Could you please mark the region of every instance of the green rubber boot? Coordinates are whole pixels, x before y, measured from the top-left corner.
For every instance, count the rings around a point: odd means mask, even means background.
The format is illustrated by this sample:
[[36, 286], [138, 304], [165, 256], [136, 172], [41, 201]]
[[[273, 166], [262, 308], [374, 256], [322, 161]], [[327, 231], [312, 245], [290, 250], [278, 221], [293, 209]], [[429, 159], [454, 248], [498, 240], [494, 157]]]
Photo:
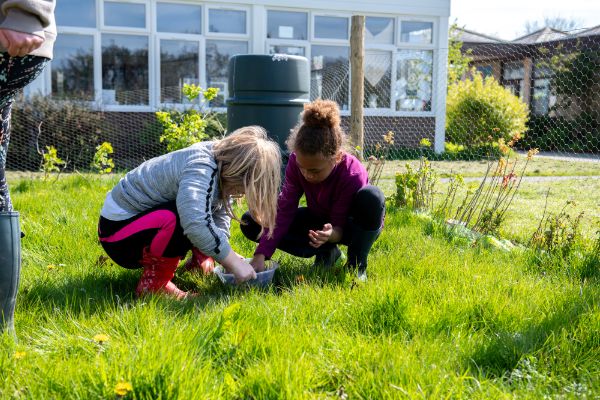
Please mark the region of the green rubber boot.
[[0, 212], [0, 334], [4, 331], [9, 331], [14, 337], [14, 311], [20, 275], [21, 259], [21, 249], [20, 245], [21, 233], [19, 223], [19, 212]]

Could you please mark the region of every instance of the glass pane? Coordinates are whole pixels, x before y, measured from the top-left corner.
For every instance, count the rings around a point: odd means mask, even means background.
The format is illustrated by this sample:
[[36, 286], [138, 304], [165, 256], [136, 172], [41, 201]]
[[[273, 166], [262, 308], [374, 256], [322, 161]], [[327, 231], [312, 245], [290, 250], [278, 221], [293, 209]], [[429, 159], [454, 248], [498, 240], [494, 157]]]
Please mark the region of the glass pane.
[[160, 47], [161, 103], [184, 103], [184, 97], [182, 93], [183, 84], [199, 84], [199, 46], [198, 42], [174, 40], [160, 40]]
[[301, 46], [295, 46], [275, 45], [271, 45], [269, 48], [269, 54], [285, 54], [292, 55], [305, 56], [305, 48]]
[[276, 11], [268, 11], [267, 38], [276, 38], [289, 39], [306, 40], [308, 39], [307, 30], [307, 22], [308, 20], [307, 13], [298, 12]]
[[340, 39], [348, 39], [348, 30], [349, 22], [348, 18], [339, 17], [319, 16], [315, 16], [315, 38]]
[[524, 78], [524, 65], [520, 62], [514, 62], [510, 63], [506, 63], [504, 66], [503, 79], [507, 80], [514, 79], [520, 79]]
[[148, 38], [143, 36], [104, 34], [102, 38], [102, 101], [106, 104], [123, 104], [144, 105], [148, 104]]
[[209, 104], [214, 107], [221, 107], [225, 105], [225, 100], [228, 93], [228, 66], [230, 58], [237, 54], [248, 54], [248, 43], [239, 41], [215, 40], [207, 40], [206, 45], [207, 87], [215, 87], [220, 89], [217, 97]]
[[433, 22], [409, 21], [402, 21], [401, 24], [401, 41], [407, 43], [419, 43], [421, 44], [432, 43], [433, 31]]
[[144, 4], [134, 3], [127, 3], [105, 2], [104, 5], [104, 23], [108, 26], [114, 26], [138, 28], [146, 28], [145, 6]]
[[390, 108], [392, 58], [391, 53], [385, 52], [368, 52], [365, 54], [364, 87], [365, 92], [364, 105], [365, 108]]
[[51, 63], [52, 96], [62, 99], [76, 99], [92, 101], [94, 97], [93, 51], [93, 37], [85, 35], [65, 34], [61, 34], [57, 38], [54, 48], [54, 57]]
[[231, 10], [209, 9], [209, 31], [214, 32], [225, 33], [242, 34], [246, 34], [246, 12], [239, 10]]
[[202, 9], [200, 6], [168, 3], [157, 3], [157, 30], [160, 32], [169, 32], [195, 34], [201, 34]]
[[489, 65], [478, 65], [477, 64], [476, 69], [483, 77], [493, 76], [493, 66]]
[[329, 46], [313, 45], [311, 51], [311, 101], [319, 98], [333, 100], [339, 104], [340, 108], [345, 110], [349, 108], [349, 47], [343, 46]]
[[375, 43], [394, 44], [394, 18], [374, 17], [367, 17], [365, 24], [365, 42], [370, 43]]
[[402, 50], [397, 54], [397, 73], [394, 88], [394, 96], [396, 100], [395, 110], [399, 111], [431, 111], [433, 62], [433, 51], [426, 51]]
[[96, 27], [96, 13], [95, 0], [61, 0], [57, 2], [55, 12], [56, 22], [58, 26]]

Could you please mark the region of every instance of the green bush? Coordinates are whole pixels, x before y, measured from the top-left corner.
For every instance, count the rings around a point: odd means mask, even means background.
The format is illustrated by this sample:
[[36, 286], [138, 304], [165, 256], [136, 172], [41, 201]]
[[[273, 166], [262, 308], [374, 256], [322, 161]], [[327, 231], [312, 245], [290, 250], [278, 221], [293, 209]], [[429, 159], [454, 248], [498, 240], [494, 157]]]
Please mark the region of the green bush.
[[471, 79], [462, 80], [450, 85], [448, 89], [447, 104], [446, 139], [456, 144], [468, 146], [479, 146], [502, 138], [507, 141], [516, 136], [522, 135], [526, 130], [526, 124], [528, 117], [528, 108], [519, 98], [503, 87], [492, 77], [483, 78], [481, 74], [475, 72]]
[[85, 103], [74, 101], [56, 101], [46, 96], [33, 96], [27, 100], [14, 105], [12, 118], [11, 139], [7, 164], [8, 169], [39, 171], [42, 163], [41, 151], [50, 145], [58, 151], [58, 156], [66, 162], [66, 170], [78, 169], [87, 170], [92, 162], [95, 152], [95, 148], [99, 143], [104, 116], [101, 112], [91, 110]]
[[528, 129], [527, 134], [523, 141], [519, 142], [517, 147], [521, 149], [532, 148], [537, 148], [541, 151], [558, 151], [567, 152], [600, 153], [600, 119], [596, 119], [591, 113], [583, 113], [575, 118], [568, 119], [564, 117], [536, 116], [532, 116], [528, 122]]

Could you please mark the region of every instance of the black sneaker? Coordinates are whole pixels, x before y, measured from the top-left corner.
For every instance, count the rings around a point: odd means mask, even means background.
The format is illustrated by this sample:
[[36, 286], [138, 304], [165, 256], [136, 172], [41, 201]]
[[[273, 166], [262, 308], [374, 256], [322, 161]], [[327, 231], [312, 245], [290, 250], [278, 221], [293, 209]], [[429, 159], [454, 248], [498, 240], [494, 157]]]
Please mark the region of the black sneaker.
[[320, 266], [327, 269], [331, 268], [335, 265], [337, 260], [342, 256], [342, 252], [337, 245], [333, 245], [330, 249], [328, 249], [321, 251], [315, 256], [315, 260], [313, 266], [313, 267]]

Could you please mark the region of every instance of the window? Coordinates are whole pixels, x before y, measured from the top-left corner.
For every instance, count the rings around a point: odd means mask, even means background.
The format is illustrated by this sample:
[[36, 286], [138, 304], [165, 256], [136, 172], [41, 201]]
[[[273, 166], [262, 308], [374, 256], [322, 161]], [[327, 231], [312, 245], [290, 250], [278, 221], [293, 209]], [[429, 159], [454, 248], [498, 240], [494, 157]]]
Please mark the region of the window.
[[291, 39], [300, 40], [308, 40], [308, 18], [307, 13], [269, 10], [267, 13], [267, 38]]
[[365, 55], [364, 84], [365, 92], [364, 103], [364, 107], [373, 109], [378, 108], [390, 108], [391, 79], [392, 63], [392, 55], [390, 52], [372, 51], [366, 51]]
[[170, 40], [160, 40], [160, 47], [161, 103], [183, 103], [183, 98], [182, 89], [184, 84], [199, 84], [199, 45], [197, 41]]
[[296, 46], [276, 45], [273, 45], [269, 46], [269, 54], [285, 54], [290, 55], [305, 56], [305, 48], [302, 46]]
[[220, 89], [217, 97], [211, 102], [211, 106], [217, 107], [221, 107], [225, 105], [225, 100], [228, 95], [228, 66], [230, 58], [237, 54], [244, 54], [248, 53], [248, 43], [241, 41], [217, 40], [208, 40], [206, 44], [206, 53], [207, 83], [208, 87], [215, 87]]
[[365, 26], [365, 43], [394, 44], [394, 18], [374, 17], [366, 17]]
[[106, 1], [104, 4], [104, 24], [107, 26], [111, 26], [135, 28], [146, 28], [146, 15], [145, 4], [135, 3], [123, 3]]
[[52, 96], [61, 99], [74, 99], [91, 101], [94, 100], [93, 48], [93, 36], [70, 34], [60, 34], [57, 38], [54, 48], [54, 57], [51, 63], [51, 74]]
[[508, 62], [503, 65], [502, 82], [503, 86], [508, 89], [516, 96], [521, 97], [523, 96], [524, 82], [524, 67], [522, 62]]
[[547, 61], [542, 61], [534, 66], [533, 75], [534, 79], [533, 82], [531, 104], [531, 108], [534, 115], [547, 115], [556, 103], [556, 95], [552, 94], [551, 79], [553, 75], [551, 68], [547, 66]]
[[489, 76], [493, 76], [493, 67], [490, 65], [478, 65], [477, 64], [476, 69], [484, 78]]
[[214, 33], [244, 34], [246, 34], [246, 12], [242, 10], [209, 9], [209, 32]]
[[310, 95], [311, 101], [320, 98], [333, 100], [338, 103], [341, 109], [349, 109], [349, 47], [345, 46], [337, 46], [313, 45], [311, 49], [311, 91]]
[[183, 4], [165, 3], [157, 3], [157, 31], [162, 32], [166, 32], [192, 34], [201, 34], [202, 9], [200, 6]]
[[433, 71], [432, 66], [433, 51], [407, 50], [400, 50], [396, 56], [396, 79], [394, 87], [394, 95], [396, 103], [395, 107], [396, 111], [431, 111]]
[[102, 46], [102, 101], [106, 104], [147, 105], [149, 100], [148, 91], [148, 37], [144, 36], [105, 34], [101, 38]]
[[433, 22], [411, 21], [402, 21], [401, 24], [400, 41], [404, 43], [431, 44], [433, 37]]
[[314, 25], [314, 37], [321, 39], [335, 39], [348, 40], [349, 38], [348, 32], [349, 26], [349, 22], [348, 18], [342, 17], [320, 16], [315, 16]]
[[95, 0], [61, 0], [56, 3], [55, 15], [57, 26], [96, 27], [96, 13]]

